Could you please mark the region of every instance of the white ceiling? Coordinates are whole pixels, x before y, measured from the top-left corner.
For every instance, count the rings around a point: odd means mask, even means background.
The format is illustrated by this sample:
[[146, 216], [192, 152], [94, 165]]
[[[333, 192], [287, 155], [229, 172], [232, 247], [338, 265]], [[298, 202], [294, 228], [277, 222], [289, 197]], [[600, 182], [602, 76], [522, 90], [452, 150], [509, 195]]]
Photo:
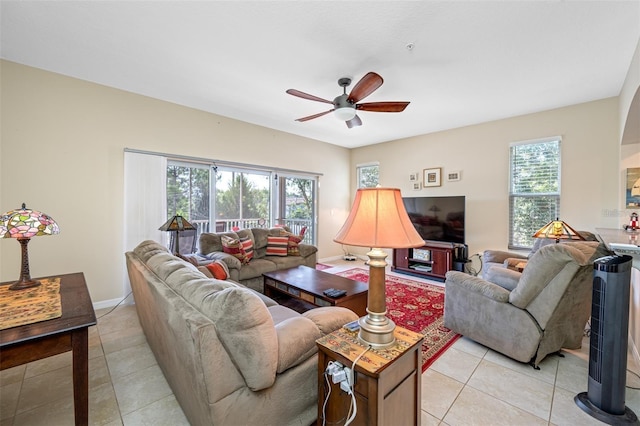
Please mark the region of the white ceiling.
[[[346, 147], [356, 147], [615, 96], [619, 94], [640, 36], [640, 0], [616, 1], [246, 1], [1, 1], [0, 55], [4, 59]], [[356, 82], [368, 71], [378, 72], [386, 82], [365, 101], [412, 101], [403, 113], [359, 112], [363, 126], [349, 129], [330, 114], [301, 124], [293, 119], [325, 111], [330, 105], [289, 96], [284, 90], [293, 88], [330, 100], [342, 92], [336, 81], [341, 77], [350, 77]]]

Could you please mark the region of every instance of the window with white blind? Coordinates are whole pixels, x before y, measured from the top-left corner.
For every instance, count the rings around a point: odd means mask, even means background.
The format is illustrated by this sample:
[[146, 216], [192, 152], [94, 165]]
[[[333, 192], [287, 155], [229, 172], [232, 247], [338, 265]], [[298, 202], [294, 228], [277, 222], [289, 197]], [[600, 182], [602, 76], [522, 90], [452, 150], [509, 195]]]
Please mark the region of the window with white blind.
[[532, 235], [545, 224], [559, 216], [560, 204], [560, 166], [561, 162], [560, 147], [561, 137], [555, 137], [541, 140], [512, 143], [510, 147], [510, 181], [509, 204], [510, 211], [509, 248], [532, 248], [533, 242]]

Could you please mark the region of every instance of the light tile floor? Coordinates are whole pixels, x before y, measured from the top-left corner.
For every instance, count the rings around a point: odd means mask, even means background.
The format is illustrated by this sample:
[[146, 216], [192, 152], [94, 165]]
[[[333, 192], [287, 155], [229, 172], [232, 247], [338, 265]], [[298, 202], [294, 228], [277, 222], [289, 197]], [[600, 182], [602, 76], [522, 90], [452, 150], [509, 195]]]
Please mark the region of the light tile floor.
[[[594, 425], [603, 424], [579, 410], [573, 399], [576, 394], [587, 390], [588, 365], [588, 338], [584, 339], [583, 349], [576, 351], [564, 351], [565, 357], [549, 356], [542, 362], [540, 370], [534, 370], [529, 366], [513, 361], [466, 338], [461, 338], [422, 375], [422, 425]], [[108, 309], [97, 311], [98, 324], [89, 331], [90, 356], [90, 425], [189, 425], [160, 370], [142, 332], [133, 305], [125, 305], [106, 315]], [[71, 353], [66, 353], [3, 371], [0, 375], [0, 426], [43, 425], [52, 426], [73, 425], [71, 369]], [[640, 378], [628, 372], [627, 377], [626, 403], [636, 414], [640, 414], [640, 390], [628, 388], [640, 386]], [[351, 262], [335, 261], [331, 272], [365, 266], [362, 261]]]

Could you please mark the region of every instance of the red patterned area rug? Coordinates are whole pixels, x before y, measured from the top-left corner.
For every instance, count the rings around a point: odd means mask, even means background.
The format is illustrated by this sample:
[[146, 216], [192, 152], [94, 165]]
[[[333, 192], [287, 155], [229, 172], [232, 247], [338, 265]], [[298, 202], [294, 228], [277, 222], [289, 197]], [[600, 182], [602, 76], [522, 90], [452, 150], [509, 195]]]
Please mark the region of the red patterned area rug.
[[316, 269], [319, 270], [324, 270], [329, 269], [333, 267], [332, 265], [323, 264], [321, 263], [317, 263], [316, 265]]
[[[387, 316], [398, 325], [415, 332], [422, 333], [425, 337], [422, 347], [422, 368], [423, 372], [461, 336], [443, 326], [443, 321], [445, 288], [439, 286], [423, 283], [406, 278], [386, 275], [386, 294]], [[367, 282], [369, 278], [368, 271], [360, 268], [356, 268], [345, 271], [336, 274], [350, 279]]]

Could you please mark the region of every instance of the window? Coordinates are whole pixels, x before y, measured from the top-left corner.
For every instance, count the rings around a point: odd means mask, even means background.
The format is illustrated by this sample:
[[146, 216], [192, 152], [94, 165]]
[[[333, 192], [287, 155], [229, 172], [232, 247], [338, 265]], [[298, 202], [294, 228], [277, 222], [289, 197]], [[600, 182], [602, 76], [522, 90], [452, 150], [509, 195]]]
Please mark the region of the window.
[[550, 221], [559, 216], [560, 204], [560, 137], [543, 140], [513, 143], [510, 148], [510, 186], [509, 201], [510, 215], [509, 248], [531, 248], [533, 244], [533, 233]]
[[300, 173], [279, 175], [275, 171], [235, 164], [204, 164], [187, 161], [169, 160], [166, 166], [166, 178], [167, 218], [177, 214], [181, 215], [196, 227], [198, 235], [203, 232], [227, 232], [236, 228], [269, 227], [279, 224], [289, 226], [294, 233], [299, 233], [303, 226], [307, 228], [304, 239], [304, 243], [315, 244], [317, 236], [315, 222], [317, 176]]
[[215, 190], [216, 194], [215, 213], [217, 232], [229, 231], [236, 227], [241, 229], [262, 226], [271, 223], [270, 204], [271, 195], [270, 188], [270, 173], [236, 169], [223, 167], [218, 167], [216, 173]]
[[376, 187], [379, 183], [379, 163], [371, 164], [361, 165], [357, 166], [357, 180], [358, 184], [357, 187], [360, 188]]

